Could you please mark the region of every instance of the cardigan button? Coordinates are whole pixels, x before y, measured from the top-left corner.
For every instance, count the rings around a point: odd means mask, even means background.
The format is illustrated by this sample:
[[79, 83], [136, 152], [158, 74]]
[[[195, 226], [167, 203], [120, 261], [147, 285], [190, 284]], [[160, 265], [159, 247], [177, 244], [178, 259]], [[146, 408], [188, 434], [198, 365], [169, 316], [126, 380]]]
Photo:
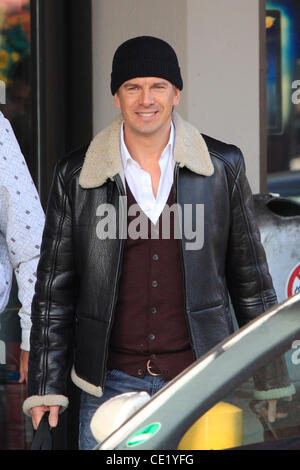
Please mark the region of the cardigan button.
[[156, 254], [154, 254], [152, 258], [154, 261], [158, 261], [159, 260], [159, 256]]
[[157, 281], [153, 281], [152, 284], [152, 285], [154, 288], [158, 287], [158, 282]]
[[152, 341], [155, 340], [155, 335], [153, 334], [149, 334], [148, 337], [148, 339]]
[[156, 307], [152, 307], [151, 309], [151, 313], [154, 314], [158, 313], [157, 312], [157, 308]]

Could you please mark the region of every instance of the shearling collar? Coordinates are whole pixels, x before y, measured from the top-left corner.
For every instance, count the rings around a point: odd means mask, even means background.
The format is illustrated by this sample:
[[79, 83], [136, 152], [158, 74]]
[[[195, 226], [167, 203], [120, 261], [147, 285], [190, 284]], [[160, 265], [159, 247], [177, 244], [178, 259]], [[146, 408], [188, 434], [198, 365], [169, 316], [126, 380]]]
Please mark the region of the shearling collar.
[[[80, 186], [85, 189], [98, 187], [104, 184], [108, 179], [112, 179], [118, 173], [124, 182], [124, 174], [120, 151], [120, 129], [123, 118], [121, 114], [111, 125], [96, 135], [89, 146], [81, 172], [79, 180]], [[204, 139], [197, 129], [187, 122], [182, 119], [177, 113], [173, 113], [173, 121], [176, 131], [174, 154], [174, 161], [178, 163], [180, 167], [185, 167], [198, 174], [206, 176], [210, 176], [214, 173], [214, 169], [207, 146]]]

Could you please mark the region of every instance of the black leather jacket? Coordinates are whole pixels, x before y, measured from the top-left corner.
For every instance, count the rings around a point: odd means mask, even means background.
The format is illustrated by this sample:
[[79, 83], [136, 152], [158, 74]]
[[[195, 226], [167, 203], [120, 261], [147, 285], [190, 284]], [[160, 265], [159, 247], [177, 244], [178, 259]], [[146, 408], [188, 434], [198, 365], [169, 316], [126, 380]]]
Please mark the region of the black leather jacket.
[[[119, 196], [125, 194], [122, 174], [114, 169], [114, 162], [106, 162], [107, 167], [98, 174], [97, 158], [118, 148], [111, 130], [92, 144], [86, 156], [87, 149], [81, 149], [59, 162], [56, 168], [48, 206], [32, 312], [31, 346], [29, 369], [29, 395], [65, 395], [66, 378], [73, 363], [72, 378], [81, 388], [100, 396], [105, 377], [108, 347], [118, 292], [118, 282], [121, 270], [124, 239], [99, 239], [95, 231], [98, 222], [97, 209], [102, 203], [111, 203], [119, 211]], [[174, 184], [175, 200], [180, 204], [204, 204], [204, 246], [199, 250], [186, 250], [186, 239], [182, 239], [182, 261], [185, 289], [185, 314], [195, 358], [199, 358], [233, 331], [228, 295], [229, 291], [239, 325], [243, 326], [277, 302], [254, 215], [251, 190], [246, 178], [243, 157], [238, 148], [201, 135], [177, 116], [175, 120], [176, 136]]]

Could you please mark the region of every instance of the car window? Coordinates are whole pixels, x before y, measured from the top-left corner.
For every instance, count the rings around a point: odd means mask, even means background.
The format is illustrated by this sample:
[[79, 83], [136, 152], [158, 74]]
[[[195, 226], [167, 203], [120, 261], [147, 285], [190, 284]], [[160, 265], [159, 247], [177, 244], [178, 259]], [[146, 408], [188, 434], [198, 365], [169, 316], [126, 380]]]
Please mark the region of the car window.
[[[295, 340], [288, 351], [280, 356], [274, 356], [264, 368], [257, 368], [254, 374], [222, 399], [200, 418], [195, 419], [195, 423], [182, 437], [177, 448], [181, 450], [199, 450], [241, 448], [248, 446], [260, 448], [287, 448], [295, 443], [300, 449], [300, 341]], [[267, 413], [269, 402], [266, 398], [281, 397], [276, 403], [277, 418], [274, 423], [268, 420]], [[273, 400], [270, 406], [276, 405]], [[264, 389], [270, 387], [267, 393]], [[282, 397], [289, 394], [289, 397]]]

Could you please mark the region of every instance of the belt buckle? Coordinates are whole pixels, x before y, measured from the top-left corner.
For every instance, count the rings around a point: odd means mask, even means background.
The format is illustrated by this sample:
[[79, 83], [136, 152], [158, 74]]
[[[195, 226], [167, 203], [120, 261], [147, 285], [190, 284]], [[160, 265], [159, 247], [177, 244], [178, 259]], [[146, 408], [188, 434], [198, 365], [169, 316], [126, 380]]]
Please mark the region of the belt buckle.
[[150, 364], [151, 360], [148, 360], [147, 363], [147, 369], [148, 373], [152, 376], [160, 376], [163, 374], [159, 373], [155, 373], [151, 371], [151, 366]]

